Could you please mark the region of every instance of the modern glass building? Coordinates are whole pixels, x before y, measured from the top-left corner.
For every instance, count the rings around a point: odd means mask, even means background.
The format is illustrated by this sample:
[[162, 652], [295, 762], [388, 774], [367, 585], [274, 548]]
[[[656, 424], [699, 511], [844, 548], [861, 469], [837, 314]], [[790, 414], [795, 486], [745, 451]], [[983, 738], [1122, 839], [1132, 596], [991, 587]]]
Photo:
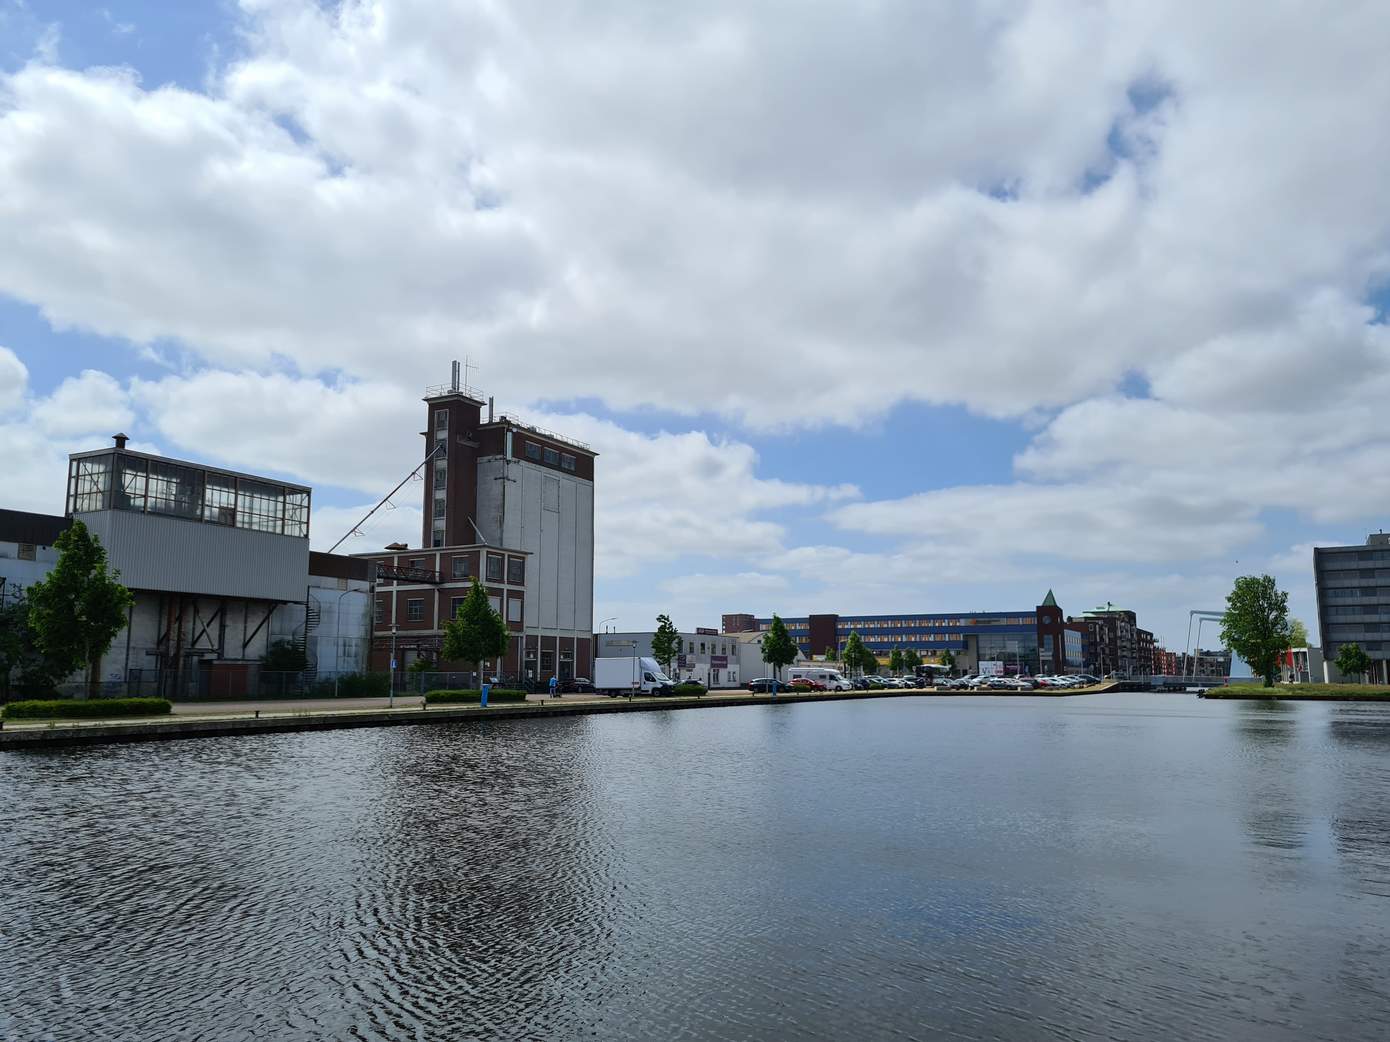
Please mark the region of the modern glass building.
[[1390, 534], [1374, 533], [1360, 546], [1318, 547], [1314, 549], [1314, 567], [1323, 658], [1330, 667], [1343, 644], [1357, 643], [1372, 661], [1369, 677], [1372, 682], [1390, 683]]

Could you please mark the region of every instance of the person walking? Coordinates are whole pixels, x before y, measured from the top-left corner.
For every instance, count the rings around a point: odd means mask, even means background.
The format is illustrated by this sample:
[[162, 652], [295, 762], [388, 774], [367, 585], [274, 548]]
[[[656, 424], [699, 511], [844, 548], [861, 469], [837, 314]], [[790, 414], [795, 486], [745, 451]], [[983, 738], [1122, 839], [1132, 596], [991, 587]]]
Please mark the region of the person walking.
[[549, 681], [549, 693], [552, 698], [558, 697], [558, 680], [556, 676], [552, 675]]

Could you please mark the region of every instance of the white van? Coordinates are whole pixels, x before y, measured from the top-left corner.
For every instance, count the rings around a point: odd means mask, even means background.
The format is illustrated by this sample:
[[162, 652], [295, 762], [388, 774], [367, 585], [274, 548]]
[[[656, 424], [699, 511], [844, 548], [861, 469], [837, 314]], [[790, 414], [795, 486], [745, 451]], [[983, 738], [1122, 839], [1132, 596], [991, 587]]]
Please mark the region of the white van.
[[843, 691], [852, 690], [853, 686], [839, 671], [821, 666], [795, 666], [788, 669], [787, 678], [788, 683], [798, 679], [808, 680], [828, 691]]

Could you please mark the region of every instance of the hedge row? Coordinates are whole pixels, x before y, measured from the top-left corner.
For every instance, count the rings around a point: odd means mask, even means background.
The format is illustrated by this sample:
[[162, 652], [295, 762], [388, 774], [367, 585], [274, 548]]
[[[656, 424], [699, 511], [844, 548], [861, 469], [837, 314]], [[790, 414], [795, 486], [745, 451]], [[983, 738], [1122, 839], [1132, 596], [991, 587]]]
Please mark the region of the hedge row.
[[[443, 689], [430, 691], [425, 694], [426, 705], [455, 704], [478, 704], [481, 700], [481, 693], [479, 689]], [[520, 703], [526, 701], [526, 692], [521, 690], [493, 688], [489, 692], [489, 704], [504, 703]]]
[[162, 698], [113, 698], [81, 700], [67, 699], [14, 701], [4, 707], [3, 720], [64, 719], [104, 719], [122, 717], [143, 717], [167, 715], [172, 711], [171, 702]]
[[697, 682], [682, 682], [673, 686], [673, 694], [677, 696], [702, 696], [707, 692], [707, 688], [703, 685]]

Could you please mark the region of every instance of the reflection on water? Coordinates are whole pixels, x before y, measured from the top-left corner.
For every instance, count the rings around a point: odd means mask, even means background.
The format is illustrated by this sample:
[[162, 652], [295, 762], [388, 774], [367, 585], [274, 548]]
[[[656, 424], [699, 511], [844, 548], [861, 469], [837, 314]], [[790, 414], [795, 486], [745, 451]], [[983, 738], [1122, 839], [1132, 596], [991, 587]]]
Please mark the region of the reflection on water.
[[1382, 971], [1390, 939], [1390, 814], [1386, 809], [1390, 714], [1381, 706], [1268, 705], [1132, 695], [1071, 700], [913, 699], [343, 732], [0, 755], [0, 799], [10, 809], [0, 859], [0, 1040], [229, 1039], [1378, 1039], [1390, 1034], [1390, 1001]]

